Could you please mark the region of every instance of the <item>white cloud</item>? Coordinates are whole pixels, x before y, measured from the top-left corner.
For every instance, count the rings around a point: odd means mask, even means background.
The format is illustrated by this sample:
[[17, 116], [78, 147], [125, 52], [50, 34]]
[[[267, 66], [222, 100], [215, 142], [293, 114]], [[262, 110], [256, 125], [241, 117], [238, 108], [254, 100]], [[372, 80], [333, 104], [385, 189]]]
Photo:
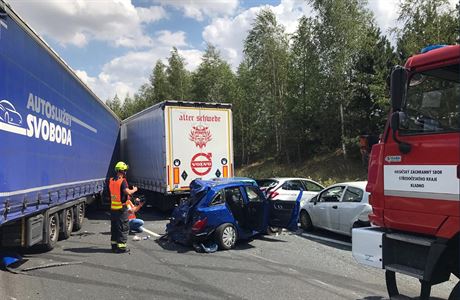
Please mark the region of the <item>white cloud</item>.
[[233, 17], [222, 17], [213, 19], [211, 23], [204, 28], [202, 35], [204, 40], [214, 45], [220, 50], [222, 55], [231, 65], [235, 70], [241, 61], [243, 56], [243, 44], [248, 32], [252, 26], [255, 18], [260, 11], [265, 8], [270, 8], [276, 16], [279, 23], [286, 27], [286, 33], [293, 33], [296, 29], [298, 23], [298, 19], [304, 15], [311, 15], [311, 10], [304, 0], [282, 0], [278, 6], [274, 6], [266, 5], [250, 8]]
[[[134, 95], [143, 84], [147, 83], [156, 62], [160, 59], [167, 65], [167, 57], [169, 57], [171, 48], [168, 46], [159, 46], [146, 51], [130, 52], [124, 55], [111, 60], [103, 66], [101, 71], [97, 76], [93, 77], [89, 76], [85, 71], [79, 70], [75, 72], [102, 100], [113, 99], [116, 93], [122, 100], [128, 95]], [[190, 71], [195, 70], [201, 61], [202, 52], [195, 49], [178, 49], [179, 54], [184, 57], [186, 64], [186, 68]]]
[[51, 0], [31, 1], [9, 0], [11, 6], [22, 16], [26, 19], [28, 24], [42, 35], [52, 38], [62, 45], [71, 44], [82, 48], [91, 40], [109, 41], [115, 46], [132, 47], [150, 46], [152, 41], [142, 30], [142, 24], [154, 22], [167, 17], [165, 10], [161, 7], [139, 8], [134, 7], [130, 0], [106, 1], [100, 1], [80, 0], [76, 1], [68, 0]]
[[186, 39], [185, 34], [186, 33], [182, 31], [174, 32], [174, 33], [167, 30], [157, 31], [157, 40], [162, 44], [166, 46], [175, 47], [186, 46], [187, 44], [185, 40]]
[[143, 23], [150, 23], [155, 22], [168, 17], [168, 16], [164, 8], [160, 6], [151, 6], [153, 7], [146, 8], [140, 7], [136, 7], [137, 12], [140, 20]]
[[374, 17], [378, 26], [380, 27], [382, 33], [388, 35], [390, 29], [396, 26], [396, 20], [398, 16], [399, 4], [400, 0], [388, 0], [384, 1], [378, 0], [370, 0], [368, 3], [368, 8], [374, 13]]
[[215, 17], [225, 15], [229, 15], [233, 14], [238, 7], [240, 1], [236, 0], [202, 0], [198, 1], [174, 0], [159, 0], [157, 1], [163, 5], [171, 6], [182, 11], [186, 17], [192, 18], [202, 22], [205, 16], [211, 17]]

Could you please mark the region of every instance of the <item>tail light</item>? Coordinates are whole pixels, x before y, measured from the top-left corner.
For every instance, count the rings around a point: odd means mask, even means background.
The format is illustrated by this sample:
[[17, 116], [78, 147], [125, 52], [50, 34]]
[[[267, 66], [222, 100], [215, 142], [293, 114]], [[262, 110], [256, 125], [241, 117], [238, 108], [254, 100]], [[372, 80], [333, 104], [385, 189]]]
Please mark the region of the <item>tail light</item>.
[[276, 191], [272, 191], [274, 192], [269, 192], [268, 194], [268, 198], [270, 199], [274, 199], [275, 197], [279, 195], [280, 194]]
[[192, 232], [201, 232], [199, 231], [203, 230], [207, 223], [207, 217], [203, 218], [205, 219], [201, 219], [195, 222], [192, 227]]

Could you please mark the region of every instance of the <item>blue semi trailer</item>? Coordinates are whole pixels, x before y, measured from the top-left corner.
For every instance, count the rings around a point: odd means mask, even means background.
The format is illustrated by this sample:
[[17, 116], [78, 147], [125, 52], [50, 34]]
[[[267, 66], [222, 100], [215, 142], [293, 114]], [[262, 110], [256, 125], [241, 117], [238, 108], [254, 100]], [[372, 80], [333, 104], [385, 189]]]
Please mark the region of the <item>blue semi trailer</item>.
[[80, 228], [85, 210], [85, 203], [102, 192], [107, 177], [111, 172], [112, 164], [118, 154], [120, 120], [76, 75], [66, 63], [3, 1], [0, 0], [0, 246], [18, 246], [27, 247], [39, 244], [48, 249], [52, 249], [59, 238], [67, 238], [72, 231]]

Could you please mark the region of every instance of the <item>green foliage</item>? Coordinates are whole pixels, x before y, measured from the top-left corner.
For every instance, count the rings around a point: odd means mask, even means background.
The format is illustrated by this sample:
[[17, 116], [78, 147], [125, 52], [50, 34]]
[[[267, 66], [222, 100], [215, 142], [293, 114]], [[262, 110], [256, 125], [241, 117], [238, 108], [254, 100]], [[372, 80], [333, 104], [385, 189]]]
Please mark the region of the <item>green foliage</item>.
[[[393, 49], [388, 38], [380, 32], [364, 0], [307, 0], [313, 9], [312, 17], [303, 16], [298, 21], [297, 31], [288, 36], [270, 9], [264, 9], [258, 13], [244, 41], [244, 57], [235, 74], [214, 45], [208, 44], [198, 68], [192, 73], [185, 69], [185, 61], [176, 48], [172, 48], [166, 63], [157, 60], [148, 83], [144, 84], [135, 95], [122, 101], [117, 97], [106, 102], [110, 108], [123, 119], [147, 107], [167, 99], [233, 103], [234, 156], [238, 165], [251, 165], [260, 160], [265, 162], [260, 174], [240, 173], [249, 176], [283, 176], [316, 174], [316, 179], [331, 183], [336, 180], [363, 179], [361, 175], [352, 178], [332, 177], [324, 173], [312, 171], [315, 167], [326, 166], [329, 172], [349, 172], [358, 174], [341, 155], [357, 160], [360, 167], [358, 137], [362, 134], [378, 134], [382, 132], [387, 117], [389, 92], [387, 80], [392, 66], [401, 63], [427, 45], [436, 43], [453, 44], [458, 33], [458, 9], [451, 9], [447, 0], [401, 0], [399, 20], [402, 27], [396, 31], [397, 51]], [[298, 168], [304, 160], [312, 161], [317, 165]], [[319, 155], [325, 159], [318, 162], [311, 158]], [[332, 157], [325, 157], [323, 153], [330, 153]]]
[[326, 186], [339, 182], [367, 180], [367, 170], [362, 165], [361, 160], [346, 160], [339, 154], [331, 153], [329, 154], [317, 155], [316, 157], [300, 163], [281, 163], [271, 158], [267, 158], [256, 163], [242, 166], [236, 169], [236, 176], [255, 178], [286, 177], [293, 177], [310, 178]]
[[448, 0], [402, 0], [400, 9], [398, 21], [403, 24], [402, 29], [395, 29], [397, 36], [397, 52], [402, 63], [410, 56], [418, 52], [423, 48], [429, 45], [436, 44], [454, 44], [459, 33], [459, 5], [455, 8], [451, 8]]
[[161, 60], [158, 60], [155, 66], [152, 74], [150, 78], [150, 84], [152, 91], [152, 101], [148, 104], [152, 105], [171, 98], [169, 93], [170, 89], [168, 79], [166, 75], [166, 67]]
[[258, 14], [253, 24], [253, 28], [249, 32], [244, 44], [244, 50], [245, 58], [250, 76], [256, 79], [255, 83], [252, 87], [256, 93], [252, 97], [247, 100], [252, 102], [254, 109], [252, 113], [258, 114], [259, 120], [257, 128], [253, 128], [253, 130], [259, 130], [261, 134], [265, 138], [261, 140], [263, 149], [273, 152], [278, 156], [283, 157], [286, 153], [286, 137], [287, 133], [285, 119], [288, 117], [286, 108], [287, 96], [288, 91], [287, 87], [289, 52], [289, 42], [283, 26], [279, 25], [273, 12], [268, 9], [264, 9]]
[[235, 94], [235, 83], [236, 78], [229, 65], [229, 64], [222, 59], [217, 49], [209, 43], [205, 52], [202, 57], [202, 61], [197, 70], [192, 76], [192, 97], [195, 101], [214, 102], [231, 102]]
[[191, 77], [189, 73], [185, 68], [185, 61], [183, 57], [179, 55], [177, 48], [173, 47], [171, 54], [168, 60], [168, 66], [166, 69], [167, 81], [169, 85], [169, 96], [174, 100], [190, 100], [191, 81]]

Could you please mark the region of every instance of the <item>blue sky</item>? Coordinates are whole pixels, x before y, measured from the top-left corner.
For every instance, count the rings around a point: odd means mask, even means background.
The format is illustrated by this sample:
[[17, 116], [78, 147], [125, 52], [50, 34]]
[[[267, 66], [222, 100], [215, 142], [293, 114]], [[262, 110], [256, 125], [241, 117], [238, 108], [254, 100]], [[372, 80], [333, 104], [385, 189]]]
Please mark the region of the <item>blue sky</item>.
[[[279, 22], [286, 27], [287, 32], [293, 32], [301, 15], [309, 15], [311, 11], [305, 0], [108, 0], [7, 0], [15, 11], [58, 53], [93, 90], [103, 101], [117, 94], [123, 99], [127, 93], [133, 95], [142, 84], [146, 83], [157, 60], [162, 59], [165, 63], [172, 47], [176, 46], [186, 61], [188, 69], [192, 71], [199, 65], [207, 41], [220, 49], [221, 54], [235, 70], [242, 58], [243, 41], [256, 14], [264, 7], [270, 7], [275, 13]], [[395, 24], [398, 0], [369, 0], [368, 8], [374, 12], [376, 22], [385, 32]]]

